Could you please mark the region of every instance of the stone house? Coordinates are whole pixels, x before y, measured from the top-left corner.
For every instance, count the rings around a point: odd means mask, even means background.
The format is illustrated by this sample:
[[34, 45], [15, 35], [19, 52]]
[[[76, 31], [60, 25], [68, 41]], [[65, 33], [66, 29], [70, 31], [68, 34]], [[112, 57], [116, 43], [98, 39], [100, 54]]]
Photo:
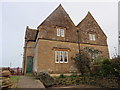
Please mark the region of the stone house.
[[[33, 73], [42, 71], [46, 71], [52, 74], [69, 73], [76, 71], [78, 71], [77, 70], [74, 64], [74, 60], [71, 59], [71, 57], [73, 57], [79, 52], [78, 45], [78, 34], [79, 36], [80, 49], [83, 49], [87, 47], [97, 49], [101, 52], [100, 55], [100, 56], [109, 58], [109, 54], [107, 42], [107, 37], [98, 24], [89, 11], [88, 13], [82, 21], [76, 26], [75, 25], [67, 13], [61, 5], [60, 5], [40, 24], [37, 28], [37, 30], [33, 29], [30, 29], [27, 25], [26, 29], [25, 38], [24, 52], [23, 59], [23, 72], [26, 73]], [[93, 57], [95, 56], [94, 54]]]

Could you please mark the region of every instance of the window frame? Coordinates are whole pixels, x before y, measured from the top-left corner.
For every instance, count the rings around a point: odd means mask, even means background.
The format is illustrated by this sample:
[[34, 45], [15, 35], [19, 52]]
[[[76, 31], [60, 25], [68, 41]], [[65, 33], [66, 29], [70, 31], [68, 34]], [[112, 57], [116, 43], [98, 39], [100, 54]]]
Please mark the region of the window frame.
[[60, 29], [61, 33], [61, 37], [64, 37], [64, 29]]
[[61, 36], [61, 32], [60, 28], [57, 28], [57, 36]]
[[[68, 63], [68, 52], [69, 51], [64, 51], [64, 63]], [[65, 62], [65, 52], [66, 52], [67, 62]]]
[[[59, 54], [60, 52], [59, 51], [55, 51], [55, 63], [58, 63], [59, 63]], [[58, 54], [58, 62], [57, 61], [57, 52]]]
[[57, 36], [61, 37], [65, 37], [65, 29], [63, 28], [57, 28]]
[[[60, 51], [60, 52], [59, 56], [60, 54], [59, 58], [59, 62], [62, 63], [64, 63], [64, 55], [63, 51]], [[61, 59], [61, 52], [62, 54], [62, 59], [63, 61], [62, 62], [60, 61]]]
[[[55, 51], [55, 63], [68, 63], [68, 51]], [[65, 62], [65, 61], [65, 54], [66, 52], [67, 62]], [[61, 59], [61, 53], [62, 55], [62, 61], [60, 61]], [[57, 59], [57, 55], [58, 57], [58, 62]]]
[[94, 41], [95, 41], [95, 34], [91, 34], [90, 32], [89, 36], [89, 40]]

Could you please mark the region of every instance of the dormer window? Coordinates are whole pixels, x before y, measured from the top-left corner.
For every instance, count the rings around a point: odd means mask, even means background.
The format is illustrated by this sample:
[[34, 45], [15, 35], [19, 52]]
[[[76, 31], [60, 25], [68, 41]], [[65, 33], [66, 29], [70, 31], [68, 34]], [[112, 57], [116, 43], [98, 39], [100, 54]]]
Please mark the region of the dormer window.
[[64, 37], [64, 29], [62, 29], [58, 28], [57, 31], [57, 36]]
[[93, 34], [89, 34], [89, 38], [91, 41], [95, 41], [95, 35]]

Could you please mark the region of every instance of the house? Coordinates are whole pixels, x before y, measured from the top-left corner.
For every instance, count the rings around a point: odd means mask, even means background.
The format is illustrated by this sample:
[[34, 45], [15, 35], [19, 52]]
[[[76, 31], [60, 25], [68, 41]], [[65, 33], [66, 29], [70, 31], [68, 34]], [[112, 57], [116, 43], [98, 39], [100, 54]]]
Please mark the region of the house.
[[119, 29], [118, 40], [118, 56], [120, 56], [120, 31]]
[[[67, 13], [61, 5], [60, 5], [40, 24], [37, 28], [37, 30], [29, 28], [28, 26], [26, 27], [25, 40], [24, 50], [23, 63], [23, 72], [26, 73], [34, 73], [42, 71], [46, 71], [52, 74], [69, 73], [77, 71], [77, 70], [74, 63], [76, 63], [70, 58], [73, 57], [79, 52], [78, 43], [78, 39], [79, 39], [80, 47], [80, 49], [83, 49], [87, 47], [90, 48], [98, 49], [101, 53], [99, 55], [103, 57], [109, 58], [109, 54], [107, 42], [107, 37], [98, 24], [89, 11], [88, 13], [82, 21], [76, 26], [75, 25]], [[95, 56], [96, 55], [93, 55], [93, 59]], [[79, 34], [79, 38], [78, 37]]]

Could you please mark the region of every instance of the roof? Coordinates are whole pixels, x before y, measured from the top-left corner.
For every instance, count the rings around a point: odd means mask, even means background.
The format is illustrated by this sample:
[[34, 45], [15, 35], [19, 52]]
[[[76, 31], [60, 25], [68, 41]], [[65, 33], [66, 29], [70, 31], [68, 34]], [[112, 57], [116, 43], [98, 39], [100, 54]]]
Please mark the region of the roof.
[[[75, 27], [74, 23], [73, 22], [65, 10], [62, 6], [61, 4], [47, 17], [38, 27], [39, 29], [39, 26], [44, 25], [48, 25], [46, 26], [50, 25], [61, 26], [66, 27], [66, 25], [70, 26], [74, 26]], [[66, 22], [68, 23], [65, 23]]]
[[106, 38], [107, 36], [106, 35], [101, 28], [95, 19], [90, 12], [88, 12], [84, 19], [75, 27], [81, 28], [82, 25], [85, 24], [86, 21], [92, 21], [90, 20], [94, 21], [99, 28], [105, 36]]
[[26, 41], [35, 41], [38, 33], [38, 30], [36, 29], [30, 29], [27, 25], [26, 29], [25, 38]]

